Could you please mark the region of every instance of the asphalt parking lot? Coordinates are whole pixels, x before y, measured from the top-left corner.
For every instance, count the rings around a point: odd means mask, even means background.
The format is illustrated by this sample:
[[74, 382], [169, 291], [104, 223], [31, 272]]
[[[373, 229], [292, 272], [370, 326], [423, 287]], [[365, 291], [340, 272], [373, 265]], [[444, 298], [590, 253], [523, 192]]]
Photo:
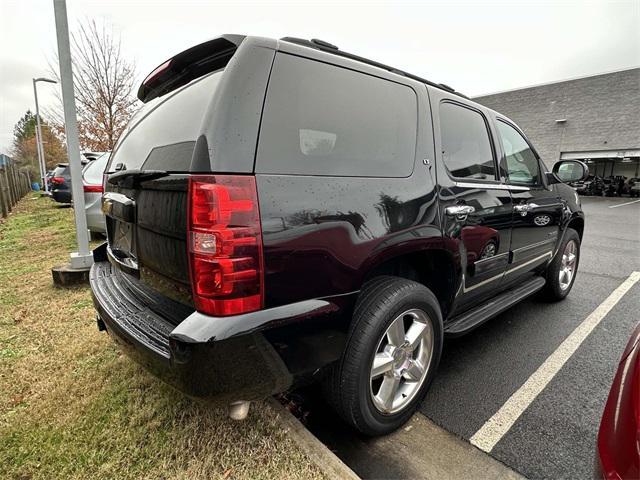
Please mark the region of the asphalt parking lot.
[[[446, 342], [439, 372], [420, 410], [421, 414], [459, 439], [477, 441], [480, 430], [530, 378], [586, 318], [635, 271], [640, 271], [640, 203], [627, 198], [586, 198], [581, 199], [587, 218], [578, 276], [569, 297], [563, 302], [552, 304], [534, 298], [516, 306], [467, 336]], [[516, 472], [530, 478], [588, 478], [592, 477], [596, 435], [602, 410], [621, 354], [634, 327], [640, 319], [640, 282], [634, 284], [601, 320], [559, 370], [525, 406], [522, 413], [488, 450], [492, 457]], [[315, 405], [312, 409], [308, 427], [357, 473], [364, 478], [400, 477], [408, 473], [395, 451], [385, 458], [384, 449], [371, 447], [372, 443], [350, 431], [330, 413], [320, 413], [322, 405]], [[417, 444], [404, 451], [408, 455], [422, 456], [421, 444]], [[461, 461], [450, 454], [452, 463]]]

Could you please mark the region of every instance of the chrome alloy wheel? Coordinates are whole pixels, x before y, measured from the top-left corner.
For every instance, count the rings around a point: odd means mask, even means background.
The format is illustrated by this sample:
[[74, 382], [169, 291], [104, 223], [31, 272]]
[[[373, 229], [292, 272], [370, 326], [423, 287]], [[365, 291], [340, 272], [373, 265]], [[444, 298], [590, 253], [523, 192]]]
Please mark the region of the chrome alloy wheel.
[[497, 251], [497, 246], [495, 242], [493, 241], [489, 241], [484, 247], [481, 252], [480, 256], [480, 260], [490, 258], [496, 255]]
[[431, 321], [425, 312], [419, 309], [412, 309], [406, 311], [395, 318], [379, 341], [370, 371], [370, 393], [373, 403], [377, 410], [384, 414], [392, 414], [401, 410], [410, 403], [423, 384], [429, 370], [433, 355], [434, 333]]
[[559, 273], [559, 285], [561, 290], [563, 291], [569, 288], [576, 272], [576, 268], [578, 256], [578, 248], [576, 243], [574, 240], [570, 240], [566, 245], [563, 253]]

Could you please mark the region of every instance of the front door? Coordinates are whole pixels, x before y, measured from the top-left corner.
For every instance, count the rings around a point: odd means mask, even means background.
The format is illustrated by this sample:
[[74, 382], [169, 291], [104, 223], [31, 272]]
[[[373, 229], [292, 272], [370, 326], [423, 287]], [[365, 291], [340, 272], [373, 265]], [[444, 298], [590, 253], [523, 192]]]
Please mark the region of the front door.
[[513, 125], [504, 119], [498, 118], [496, 122], [502, 153], [501, 167], [513, 199], [513, 228], [511, 234], [511, 261], [505, 277], [506, 283], [510, 283], [528, 274], [534, 269], [550, 260], [560, 232], [564, 204], [553, 188], [546, 185], [543, 168], [534, 150], [520, 131]]
[[476, 303], [495, 294], [500, 286], [502, 276], [508, 263], [511, 240], [512, 203], [509, 191], [499, 178], [496, 157], [497, 150], [492, 139], [490, 125], [485, 112], [455, 96], [434, 89], [430, 92], [434, 110], [434, 126], [436, 142], [439, 201], [444, 234], [459, 257], [462, 277], [453, 313], [462, 311]]

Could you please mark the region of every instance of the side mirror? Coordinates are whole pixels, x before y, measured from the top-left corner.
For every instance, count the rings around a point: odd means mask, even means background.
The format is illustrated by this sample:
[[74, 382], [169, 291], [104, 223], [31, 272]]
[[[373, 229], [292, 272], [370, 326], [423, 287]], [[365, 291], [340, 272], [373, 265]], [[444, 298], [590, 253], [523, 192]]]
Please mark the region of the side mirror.
[[576, 160], [562, 160], [555, 163], [551, 173], [547, 173], [547, 179], [549, 184], [562, 183], [569, 183], [586, 180], [589, 175], [589, 170], [587, 165], [583, 162]]

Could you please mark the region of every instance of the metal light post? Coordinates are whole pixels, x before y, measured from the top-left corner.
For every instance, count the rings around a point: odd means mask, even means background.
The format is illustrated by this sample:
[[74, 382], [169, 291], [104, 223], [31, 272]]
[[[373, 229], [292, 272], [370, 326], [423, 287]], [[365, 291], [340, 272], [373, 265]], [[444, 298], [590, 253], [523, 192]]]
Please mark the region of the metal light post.
[[76, 271], [87, 271], [94, 261], [89, 248], [89, 235], [87, 226], [82, 178], [82, 171], [76, 113], [72, 68], [66, 4], [65, 0], [53, 0], [54, 7], [60, 75], [65, 122], [65, 130], [71, 178], [78, 251], [70, 254], [70, 268]]
[[36, 82], [58, 83], [54, 80], [45, 78], [41, 78], [33, 79], [33, 85], [36, 110], [36, 130], [37, 152], [39, 163], [41, 180], [44, 186], [45, 192], [48, 193], [48, 182], [46, 176], [46, 164], [43, 147], [41, 127], [37, 91]]

